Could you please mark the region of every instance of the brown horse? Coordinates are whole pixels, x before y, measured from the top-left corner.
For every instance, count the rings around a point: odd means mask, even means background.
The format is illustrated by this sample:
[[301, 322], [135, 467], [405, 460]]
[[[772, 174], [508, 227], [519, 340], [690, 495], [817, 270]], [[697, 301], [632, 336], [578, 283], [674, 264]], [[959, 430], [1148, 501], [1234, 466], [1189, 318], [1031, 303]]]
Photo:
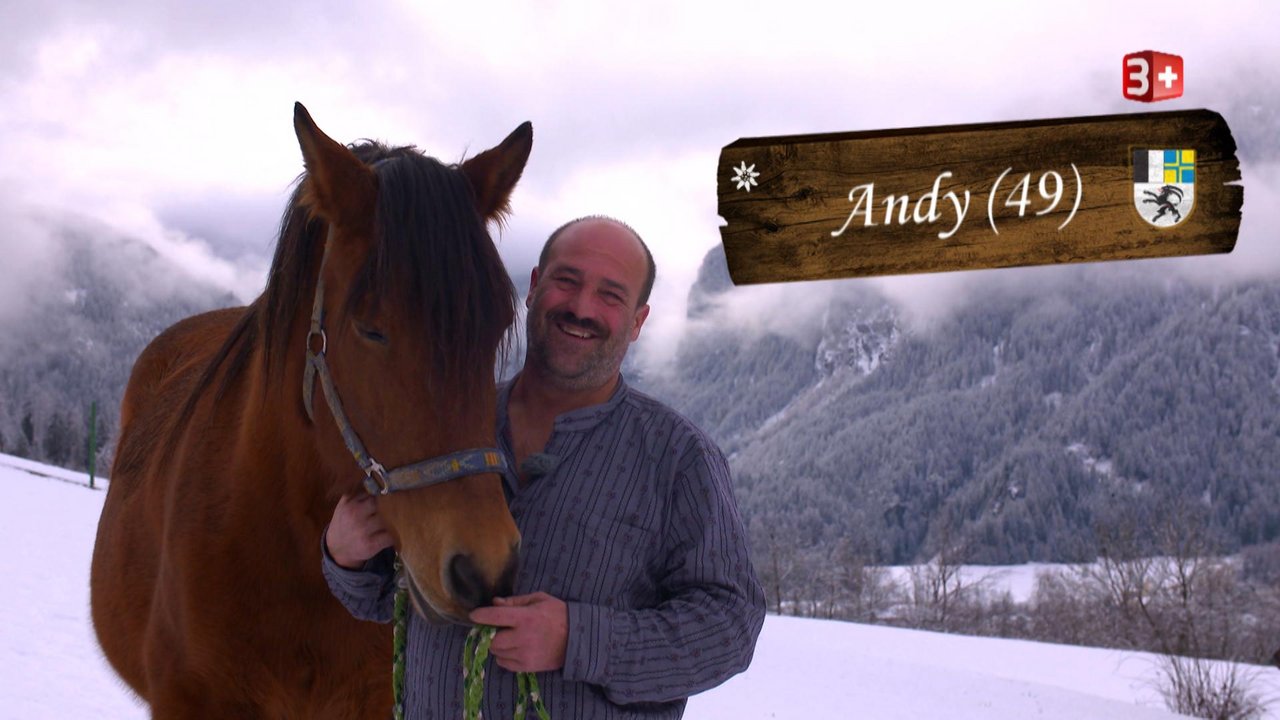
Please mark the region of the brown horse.
[[[383, 488], [395, 467], [494, 442], [496, 353], [514, 316], [515, 292], [485, 225], [503, 217], [530, 150], [533, 131], [526, 122], [498, 146], [452, 167], [414, 151], [368, 143], [344, 147], [320, 131], [300, 104], [293, 119], [307, 169], [287, 209], [266, 289], [250, 306], [189, 317], [165, 331], [142, 353], [133, 370], [122, 405], [120, 440], [96, 540], [91, 576], [92, 617], [99, 640], [113, 667], [159, 718], [387, 718], [390, 702], [390, 627], [354, 620], [330, 594], [320, 570], [321, 535], [340, 494]], [[378, 498], [405, 565], [415, 608], [427, 618], [461, 621], [470, 609], [511, 588], [519, 539], [493, 467], [472, 475]], [[302, 390], [315, 357], [322, 359], [321, 390]]]

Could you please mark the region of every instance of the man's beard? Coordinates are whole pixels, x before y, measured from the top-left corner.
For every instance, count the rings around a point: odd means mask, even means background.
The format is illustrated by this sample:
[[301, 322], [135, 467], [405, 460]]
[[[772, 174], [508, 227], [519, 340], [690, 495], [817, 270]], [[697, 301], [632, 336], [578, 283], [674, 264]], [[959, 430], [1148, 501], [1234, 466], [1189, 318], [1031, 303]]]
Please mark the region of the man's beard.
[[[526, 325], [529, 361], [535, 364], [542, 374], [563, 390], [580, 391], [596, 389], [607, 383], [619, 369], [627, 348], [625, 333], [611, 334], [607, 328], [592, 320], [579, 318], [570, 311], [547, 313], [540, 317], [530, 312]], [[551, 338], [553, 333], [560, 333], [559, 324], [588, 331], [596, 336], [592, 342], [598, 343], [589, 352], [569, 360], [556, 353], [556, 339]], [[562, 346], [573, 341], [566, 338], [557, 340]]]

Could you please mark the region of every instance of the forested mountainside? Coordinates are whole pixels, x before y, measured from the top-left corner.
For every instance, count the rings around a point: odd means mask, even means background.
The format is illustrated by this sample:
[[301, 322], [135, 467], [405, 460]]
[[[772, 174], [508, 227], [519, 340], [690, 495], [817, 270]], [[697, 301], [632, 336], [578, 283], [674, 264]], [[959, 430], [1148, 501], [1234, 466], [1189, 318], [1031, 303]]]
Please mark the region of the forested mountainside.
[[[187, 275], [146, 244], [94, 224], [71, 219], [45, 220], [53, 247], [48, 249], [49, 265], [17, 312], [7, 314], [0, 326], [0, 451], [64, 467], [85, 469], [88, 462], [88, 437], [92, 403], [97, 403], [96, 434], [100, 448], [98, 460], [108, 460], [118, 424], [119, 404], [135, 359], [148, 342], [173, 322], [208, 309], [239, 305], [235, 297]], [[101, 462], [97, 471], [107, 474]]]
[[[967, 297], [947, 317], [914, 329], [891, 302], [856, 281], [836, 290], [811, 334], [746, 331], [731, 319], [691, 324], [671, 370], [646, 376], [641, 385], [669, 401], [714, 436], [729, 456], [745, 516], [800, 547], [843, 542], [879, 562], [910, 562], [959, 544], [969, 562], [1018, 563], [1030, 560], [1082, 560], [1094, 556], [1094, 526], [1127, 511], [1134, 517], [1189, 499], [1228, 550], [1280, 537], [1280, 281], [1211, 286], [1157, 279], [1138, 264], [1110, 264], [1044, 273], [1036, 283], [996, 283]], [[691, 317], [714, 312], [717, 300], [733, 292], [720, 247], [708, 254], [689, 303]]]

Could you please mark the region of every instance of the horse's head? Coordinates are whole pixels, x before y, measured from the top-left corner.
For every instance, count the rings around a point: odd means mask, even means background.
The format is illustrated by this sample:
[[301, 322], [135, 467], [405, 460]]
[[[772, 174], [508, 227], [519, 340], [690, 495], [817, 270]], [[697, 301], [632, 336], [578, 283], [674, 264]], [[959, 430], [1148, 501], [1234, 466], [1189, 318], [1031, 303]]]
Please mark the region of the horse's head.
[[[514, 317], [515, 293], [485, 224], [500, 221], [530, 152], [533, 131], [526, 122], [498, 146], [455, 166], [447, 166], [410, 148], [389, 149], [373, 143], [346, 148], [321, 132], [301, 105], [295, 106], [295, 126], [307, 169], [297, 200], [310, 210], [312, 230], [324, 239], [324, 259], [318, 269], [324, 334], [313, 331], [306, 338], [312, 352], [323, 352], [334, 395], [326, 395], [316, 381], [313, 418], [316, 448], [331, 475], [351, 479], [335, 490], [345, 492], [359, 488], [363, 475], [343, 436], [342, 423], [326, 416], [342, 416], [369, 456], [389, 470], [466, 449], [495, 447], [495, 391], [493, 374], [498, 348]], [[512, 590], [520, 537], [506, 505], [499, 476], [491, 471], [424, 487], [379, 496], [378, 509], [392, 533], [408, 574], [415, 607], [426, 617], [463, 621], [468, 611]]]

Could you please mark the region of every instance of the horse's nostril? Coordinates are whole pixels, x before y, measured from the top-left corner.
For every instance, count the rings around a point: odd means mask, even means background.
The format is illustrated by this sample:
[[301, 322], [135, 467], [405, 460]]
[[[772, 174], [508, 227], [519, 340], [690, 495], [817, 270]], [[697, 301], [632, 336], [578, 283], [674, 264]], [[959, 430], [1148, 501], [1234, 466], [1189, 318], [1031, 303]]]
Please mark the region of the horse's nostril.
[[505, 597], [513, 595], [516, 576], [518, 568], [518, 552], [513, 552], [503, 573], [499, 579], [494, 592], [496, 596]]
[[501, 575], [494, 579], [487, 579], [477, 568], [469, 554], [456, 554], [449, 560], [449, 578], [455, 600], [464, 605], [471, 608], [491, 605], [494, 597], [507, 597], [513, 595], [518, 566], [518, 552], [513, 550]]
[[459, 554], [453, 557], [449, 564], [449, 573], [454, 596], [462, 603], [470, 607], [478, 607], [491, 604], [493, 596], [471, 559], [469, 555]]

